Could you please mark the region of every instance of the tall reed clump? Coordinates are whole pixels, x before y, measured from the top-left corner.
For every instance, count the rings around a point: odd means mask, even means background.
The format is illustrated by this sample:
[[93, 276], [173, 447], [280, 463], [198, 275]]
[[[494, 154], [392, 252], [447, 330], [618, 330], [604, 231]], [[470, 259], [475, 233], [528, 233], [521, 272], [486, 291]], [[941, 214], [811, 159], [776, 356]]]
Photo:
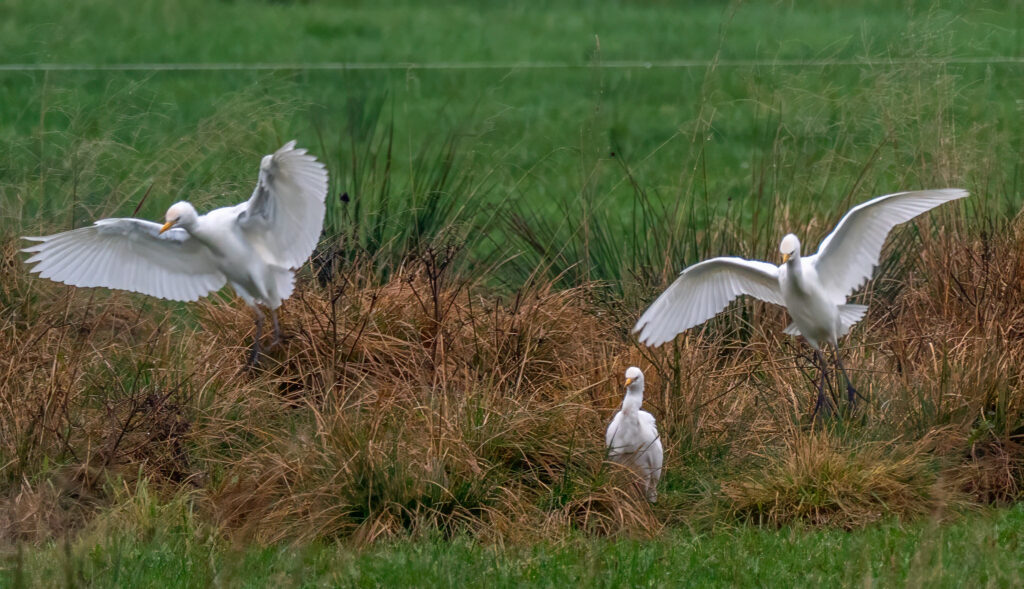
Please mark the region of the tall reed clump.
[[[602, 428], [601, 402], [614, 388], [615, 360], [627, 347], [588, 305], [586, 289], [553, 290], [549, 288], [524, 290], [504, 300], [488, 298], [473, 283], [434, 284], [433, 257], [425, 255], [401, 265], [386, 283], [348, 289], [330, 297], [308, 291], [292, 306], [284, 327], [294, 335], [260, 381], [243, 387], [223, 386], [206, 414], [210, 427], [248, 452], [223, 467], [224, 484], [211, 495], [216, 515], [226, 525], [268, 540], [292, 537], [355, 536], [366, 539], [425, 530], [474, 533], [497, 538], [520, 535], [544, 526], [566, 529], [576, 524], [610, 533], [654, 523], [650, 511], [636, 498], [613, 502], [601, 481], [603, 446], [595, 432]], [[207, 345], [212, 350], [247, 333], [247, 317], [236, 309], [208, 306], [204, 322], [223, 326], [222, 332], [210, 332]], [[333, 286], [340, 288], [368, 270], [351, 268]], [[224, 369], [225, 382], [234, 382], [237, 367], [231, 362]], [[262, 424], [255, 438], [250, 423]]]

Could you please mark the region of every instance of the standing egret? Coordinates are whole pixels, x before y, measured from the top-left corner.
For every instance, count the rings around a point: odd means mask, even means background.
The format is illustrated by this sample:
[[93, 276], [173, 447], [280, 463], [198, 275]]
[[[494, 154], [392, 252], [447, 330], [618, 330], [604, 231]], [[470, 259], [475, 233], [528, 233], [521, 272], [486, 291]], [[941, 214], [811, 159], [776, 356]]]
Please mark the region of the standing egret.
[[660, 478], [663, 461], [663, 450], [654, 417], [649, 413], [640, 409], [643, 400], [644, 378], [642, 371], [636, 367], [629, 367], [625, 374], [626, 393], [621, 410], [616, 413], [606, 432], [606, 443], [609, 459], [638, 471], [644, 482], [646, 498], [651, 502], [656, 502], [657, 498], [656, 486]]
[[257, 185], [248, 201], [199, 215], [190, 202], [177, 202], [167, 210], [164, 225], [134, 218], [100, 219], [90, 226], [48, 236], [24, 238], [38, 243], [22, 251], [34, 254], [26, 261], [39, 276], [74, 286], [122, 289], [176, 301], [194, 301], [222, 287], [227, 281], [255, 313], [255, 336], [249, 361], [251, 366], [259, 362], [263, 315], [258, 304], [270, 309], [276, 344], [282, 339], [276, 310], [293, 291], [295, 270], [309, 258], [321, 233], [329, 178], [325, 166], [291, 141], [261, 161]]
[[815, 414], [824, 402], [824, 387], [827, 369], [820, 346], [829, 342], [835, 350], [836, 365], [846, 381], [849, 404], [854, 404], [856, 393], [839, 357], [838, 339], [863, 317], [867, 309], [864, 305], [845, 304], [847, 297], [869, 279], [878, 263], [885, 238], [894, 227], [946, 202], [966, 197], [968, 193], [961, 189], [942, 189], [898, 193], [879, 197], [852, 208], [822, 242], [816, 254], [802, 258], [800, 241], [794, 234], [787, 234], [780, 243], [781, 265], [732, 257], [718, 257], [689, 266], [643, 314], [634, 327], [642, 344], [658, 346], [672, 339], [678, 334], [715, 316], [739, 295], [747, 294], [768, 302], [785, 306], [793, 321], [784, 331], [790, 335], [803, 335], [813, 349], [821, 370]]

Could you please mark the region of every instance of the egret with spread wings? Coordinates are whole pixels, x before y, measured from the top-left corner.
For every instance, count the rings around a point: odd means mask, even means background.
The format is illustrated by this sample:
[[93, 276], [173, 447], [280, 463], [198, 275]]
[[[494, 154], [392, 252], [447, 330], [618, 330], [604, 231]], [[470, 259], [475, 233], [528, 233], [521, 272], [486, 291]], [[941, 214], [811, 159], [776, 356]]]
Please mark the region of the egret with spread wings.
[[258, 304], [270, 309], [276, 344], [282, 338], [276, 310], [293, 291], [295, 270], [310, 257], [322, 230], [328, 181], [326, 167], [292, 141], [261, 160], [257, 185], [249, 200], [238, 205], [216, 209], [201, 216], [189, 202], [177, 202], [168, 209], [163, 225], [135, 218], [102, 219], [90, 226], [43, 237], [24, 238], [39, 243], [23, 250], [33, 255], [26, 261], [42, 277], [75, 286], [122, 289], [171, 300], [193, 301], [229, 284], [255, 312], [256, 330], [249, 363], [259, 362], [263, 316]]
[[855, 403], [856, 390], [852, 386], [839, 357], [837, 340], [865, 315], [867, 306], [846, 303], [847, 297], [868, 280], [879, 260], [884, 242], [894, 227], [946, 202], [966, 197], [969, 193], [960, 189], [943, 189], [899, 193], [878, 197], [851, 209], [821, 244], [816, 254], [802, 257], [800, 240], [793, 234], [786, 235], [780, 243], [781, 265], [732, 257], [714, 258], [689, 266], [643, 314], [634, 327], [642, 344], [658, 346], [674, 338], [677, 334], [706, 321], [724, 309], [730, 301], [743, 294], [786, 307], [793, 321], [785, 332], [792, 335], [802, 335], [814, 349], [821, 373], [815, 412], [823, 405], [826, 366], [820, 350], [823, 344], [830, 343], [836, 351], [836, 364], [846, 380], [849, 403]]

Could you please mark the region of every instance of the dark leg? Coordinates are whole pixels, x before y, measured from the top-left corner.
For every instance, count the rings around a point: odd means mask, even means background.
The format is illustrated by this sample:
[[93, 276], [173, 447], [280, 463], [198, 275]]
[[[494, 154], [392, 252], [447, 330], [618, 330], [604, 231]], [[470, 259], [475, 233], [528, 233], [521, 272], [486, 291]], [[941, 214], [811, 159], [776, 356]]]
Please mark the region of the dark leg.
[[845, 380], [847, 385], [847, 393], [849, 405], [854, 408], [856, 404], [856, 398], [859, 397], [864, 400], [867, 401], [853, 386], [851, 381], [846, 372], [841, 360], [838, 346], [836, 349], [836, 363], [842, 376]]
[[272, 321], [274, 334], [274, 338], [268, 348], [274, 348], [280, 344], [283, 340], [283, 334], [280, 328], [276, 309], [271, 309], [270, 313]]
[[827, 403], [825, 398], [824, 389], [826, 380], [827, 364], [820, 350], [816, 349], [814, 351], [814, 357], [816, 365], [820, 368], [821, 374], [819, 382], [817, 398], [812, 416], [812, 421], [814, 420], [818, 412]]
[[255, 317], [255, 334], [248, 364], [248, 368], [255, 368], [259, 363], [261, 350], [260, 345], [260, 341], [262, 333], [262, 328], [264, 319], [262, 313], [259, 309], [254, 307]]

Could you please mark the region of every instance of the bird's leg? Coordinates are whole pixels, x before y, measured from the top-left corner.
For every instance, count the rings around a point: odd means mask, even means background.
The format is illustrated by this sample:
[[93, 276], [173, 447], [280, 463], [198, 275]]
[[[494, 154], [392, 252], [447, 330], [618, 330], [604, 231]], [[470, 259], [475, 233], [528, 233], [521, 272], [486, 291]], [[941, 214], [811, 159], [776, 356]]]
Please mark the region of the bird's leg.
[[269, 348], [276, 348], [283, 340], [283, 334], [280, 327], [277, 314], [276, 309], [270, 309], [270, 313], [272, 321], [274, 333], [274, 338], [270, 344]]
[[260, 354], [261, 353], [260, 342], [264, 318], [262, 312], [256, 307], [253, 308], [255, 315], [255, 333], [248, 364], [249, 369], [254, 368], [259, 364]]
[[815, 364], [820, 368], [821, 372], [818, 388], [817, 398], [811, 419], [814, 420], [818, 412], [826, 403], [824, 391], [826, 376], [827, 364], [820, 350], [816, 349], [815, 348], [814, 353]]
[[866, 402], [868, 400], [853, 387], [852, 382], [846, 372], [842, 363], [838, 347], [835, 349], [835, 355], [836, 363], [842, 376], [846, 380], [848, 402], [851, 408], [856, 406], [856, 397], [859, 397]]

